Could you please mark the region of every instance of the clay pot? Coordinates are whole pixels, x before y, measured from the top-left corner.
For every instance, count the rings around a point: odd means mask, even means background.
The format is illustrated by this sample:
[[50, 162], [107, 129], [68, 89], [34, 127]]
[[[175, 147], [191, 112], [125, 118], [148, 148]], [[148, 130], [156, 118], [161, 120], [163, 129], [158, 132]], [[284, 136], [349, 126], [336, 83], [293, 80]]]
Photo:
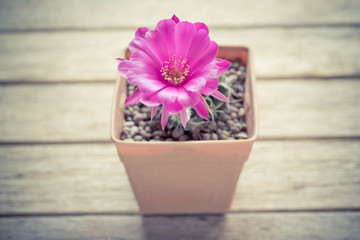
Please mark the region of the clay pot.
[[[220, 140], [173, 142], [126, 142], [119, 139], [124, 119], [124, 104], [126, 97], [126, 80], [118, 75], [112, 109], [111, 130], [111, 137], [116, 146], [120, 159], [124, 165], [137, 201], [143, 214], [173, 214], [196, 213], [224, 213], [229, 210], [242, 168], [250, 153], [254, 142], [258, 136], [258, 118], [255, 83], [255, 77], [253, 73], [250, 50], [245, 47], [220, 47], [218, 57], [233, 61], [239, 57], [247, 67], [247, 73], [245, 83], [246, 88], [244, 101], [247, 129], [249, 138], [240, 140]], [[129, 57], [128, 51], [125, 56]]]

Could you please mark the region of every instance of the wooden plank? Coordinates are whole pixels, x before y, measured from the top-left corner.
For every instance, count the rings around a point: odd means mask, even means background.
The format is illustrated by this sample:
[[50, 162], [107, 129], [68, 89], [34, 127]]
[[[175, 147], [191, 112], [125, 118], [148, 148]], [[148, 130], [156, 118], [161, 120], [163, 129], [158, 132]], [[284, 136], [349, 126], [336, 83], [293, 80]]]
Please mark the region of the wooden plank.
[[[0, 147], [0, 215], [15, 214], [59, 213], [138, 213], [138, 208], [132, 192], [123, 166], [119, 161], [115, 148], [112, 144], [83, 144], [65, 145], [4, 146]], [[255, 144], [251, 155], [243, 170], [235, 195], [231, 211], [258, 211], [332, 209], [351, 209], [360, 207], [360, 187], [359, 162], [360, 156], [359, 141], [260, 141]]]
[[239, 1], [229, 0], [209, 2], [205, 0], [195, 1], [187, 0], [181, 1], [144, 1], [140, 0], [132, 1], [123, 1], [109, 0], [104, 3], [94, 0], [89, 0], [80, 2], [73, 0], [64, 2], [60, 0], [50, 1], [40, 0], [34, 1], [18, 0], [16, 1], [2, 1], [0, 7], [0, 29], [51, 29], [84, 28], [96, 28], [129, 26], [133, 27], [154, 25], [159, 19], [168, 18], [175, 13], [182, 19], [190, 21], [202, 21], [210, 25], [219, 26], [227, 26], [293, 24], [307, 24], [352, 23], [360, 21], [359, 13], [360, 5], [358, 1], [354, 0], [313, 1], [309, 0], [298, 1], [294, 0], [282, 2], [276, 0], [251, 2], [243, 0]]
[[[114, 58], [123, 56], [122, 51], [126, 47], [133, 37], [134, 31], [107, 31], [103, 32], [75, 32], [16, 34], [0, 34], [0, 81], [4, 82], [25, 81], [74, 81], [81, 80], [92, 81], [111, 80], [115, 79], [116, 67], [117, 63]], [[224, 30], [214, 29], [211, 33], [212, 39], [223, 45], [248, 45], [254, 52], [254, 63], [258, 78], [281, 78], [318, 76], [322, 77], [345, 76], [359, 76], [360, 66], [360, 45], [358, 40], [360, 36], [360, 28], [300, 28], [281, 28], [279, 29], [252, 29]]]
[[260, 138], [303, 137], [324, 137], [359, 136], [360, 132], [358, 125], [360, 121], [360, 112], [356, 109], [360, 109], [360, 97], [359, 92], [360, 82], [349, 80], [340, 79], [335, 81], [321, 80], [267, 81], [260, 81], [258, 84], [258, 96], [260, 108]]
[[58, 85], [28, 85], [2, 86], [0, 89], [0, 137], [1, 141], [85, 141], [89, 140], [106, 141], [110, 140], [110, 106], [114, 88], [113, 84], [86, 84], [64, 85], [60, 84]]
[[[110, 107], [114, 84], [98, 83], [94, 84], [6, 85], [0, 88], [0, 142], [31, 142], [54, 141], [58, 142], [85, 141], [109, 141], [110, 123]], [[258, 81], [258, 88], [260, 108], [260, 139], [286, 138], [345, 137], [360, 136], [360, 129], [357, 125], [360, 121], [360, 101], [358, 91], [360, 87], [360, 81], [344, 80], [337, 81], [315, 80], [300, 80], [286, 81], [282, 80]]]
[[204, 240], [267, 239], [287, 240], [320, 239], [335, 240], [344, 239], [358, 239], [360, 232], [360, 213], [288, 213], [258, 214], [232, 214], [221, 216], [173, 216], [169, 217], [159, 216], [150, 217], [132, 216], [84, 216], [62, 217], [0, 218], [0, 239], [32, 239], [36, 240], [65, 239], [99, 239], [146, 240], [171, 239], [182, 240], [193, 239]]

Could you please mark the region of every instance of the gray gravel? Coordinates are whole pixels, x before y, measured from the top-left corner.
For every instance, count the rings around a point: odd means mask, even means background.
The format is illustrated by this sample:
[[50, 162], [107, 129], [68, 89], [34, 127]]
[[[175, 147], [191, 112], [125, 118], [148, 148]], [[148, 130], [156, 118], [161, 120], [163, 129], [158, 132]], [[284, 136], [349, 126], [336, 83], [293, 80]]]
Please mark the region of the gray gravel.
[[[245, 110], [243, 104], [245, 88], [244, 83], [246, 77], [245, 73], [246, 69], [239, 60], [232, 63], [228, 71], [222, 75], [223, 81], [230, 86], [232, 90], [229, 98], [230, 102], [229, 107], [218, 113], [215, 121], [205, 121], [199, 122], [195, 131], [191, 132], [188, 127], [185, 131], [181, 124], [171, 124], [170, 121], [164, 131], [161, 130], [160, 120], [158, 115], [152, 120], [150, 120], [151, 108], [139, 103], [135, 105], [125, 106], [125, 121], [121, 135], [121, 140], [130, 141], [178, 141], [201, 140], [225, 140], [244, 139], [248, 138], [245, 120]], [[134, 86], [128, 84], [128, 96], [134, 91]]]

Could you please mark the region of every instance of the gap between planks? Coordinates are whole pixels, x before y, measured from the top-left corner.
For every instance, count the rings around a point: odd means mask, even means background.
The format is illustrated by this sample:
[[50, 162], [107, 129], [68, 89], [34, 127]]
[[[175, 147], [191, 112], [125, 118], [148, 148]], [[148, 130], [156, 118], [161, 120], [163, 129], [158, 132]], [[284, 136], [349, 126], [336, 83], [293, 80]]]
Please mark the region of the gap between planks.
[[285, 214], [308, 213], [339, 213], [360, 212], [360, 208], [330, 208], [326, 209], [291, 209], [257, 210], [246, 210], [230, 211], [223, 214], [206, 213], [186, 214], [142, 214], [139, 212], [125, 212], [115, 211], [93, 212], [43, 212], [21, 213], [1, 213], [0, 218], [21, 218], [44, 217], [63, 217], [86, 216], [133, 216], [156, 217], [193, 217], [212, 216], [233, 215], [240, 214], [244, 215], [249, 214], [274, 214], [281, 213]]
[[190, 239], [207, 240], [262, 239], [275, 239], [279, 240], [298, 239], [325, 239], [329, 240], [348, 239], [358, 239], [360, 232], [358, 225], [360, 217], [359, 213], [333, 213], [311, 214], [304, 213], [300, 214], [234, 214], [222, 216], [191, 216], [171, 217], [109, 216], [52, 217], [44, 218], [0, 218], [0, 234], [5, 239], [88, 239], [120, 239], [135, 240], [144, 239], [148, 240], [155, 239], [169, 239], [186, 240]]
[[[47, 81], [35, 80], [29, 81], [25, 79], [20, 79], [8, 80], [0, 78], [0, 86], [17, 85], [60, 85], [83, 84], [115, 84], [116, 80], [112, 79], [104, 79], [98, 80], [100, 79], [78, 80], [63, 80]], [[326, 76], [316, 75], [282, 76], [268, 77], [264, 76], [255, 78], [257, 82], [261, 81], [282, 80], [286, 81], [299, 80], [318, 80], [335, 81], [344, 80], [342, 79], [358, 81], [360, 80], [360, 75], [354, 74], [350, 75], [342, 75]]]
[[[101, 144], [115, 144], [110, 140], [101, 140], [96, 139], [92, 140], [83, 141], [85, 140], [71, 141], [0, 141], [0, 147], [2, 146], [6, 147], [7, 146], [15, 146], [38, 145], [81, 145], [96, 144], [94, 145]], [[360, 141], [360, 136], [341, 136], [333, 137], [299, 136], [292, 137], [263, 137], [257, 140], [257, 142], [270, 141], [287, 141], [285, 142], [292, 141], [340, 141]]]
[[[220, 30], [231, 30], [254, 29], [291, 29], [314, 28], [360, 28], [360, 22], [354, 22], [352, 23], [322, 23], [318, 24], [314, 23], [300, 24], [283, 24], [279, 23], [275, 24], [258, 24], [236, 25], [208, 25], [209, 29]], [[0, 34], [17, 34], [40, 33], [45, 33], [68, 32], [102, 32], [125, 31], [135, 31], [139, 26], [133, 26], [129, 25], [127, 26], [123, 26], [85, 27], [72, 27], [50, 28], [29, 28], [23, 29], [19, 28], [5, 29], [0, 29]], [[154, 26], [145, 26], [150, 29], [155, 27]]]

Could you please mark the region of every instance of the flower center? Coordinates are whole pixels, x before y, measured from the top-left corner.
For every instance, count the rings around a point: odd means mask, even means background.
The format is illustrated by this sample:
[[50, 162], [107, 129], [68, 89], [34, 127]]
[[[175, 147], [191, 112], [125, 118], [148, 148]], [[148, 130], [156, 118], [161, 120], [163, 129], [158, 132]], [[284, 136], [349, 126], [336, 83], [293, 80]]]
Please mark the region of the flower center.
[[165, 80], [169, 82], [173, 85], [177, 86], [185, 80], [187, 75], [189, 74], [190, 68], [188, 64], [187, 63], [187, 59], [182, 59], [182, 57], [176, 58], [174, 56], [169, 59], [169, 60], [164, 62], [163, 66], [160, 71]]

